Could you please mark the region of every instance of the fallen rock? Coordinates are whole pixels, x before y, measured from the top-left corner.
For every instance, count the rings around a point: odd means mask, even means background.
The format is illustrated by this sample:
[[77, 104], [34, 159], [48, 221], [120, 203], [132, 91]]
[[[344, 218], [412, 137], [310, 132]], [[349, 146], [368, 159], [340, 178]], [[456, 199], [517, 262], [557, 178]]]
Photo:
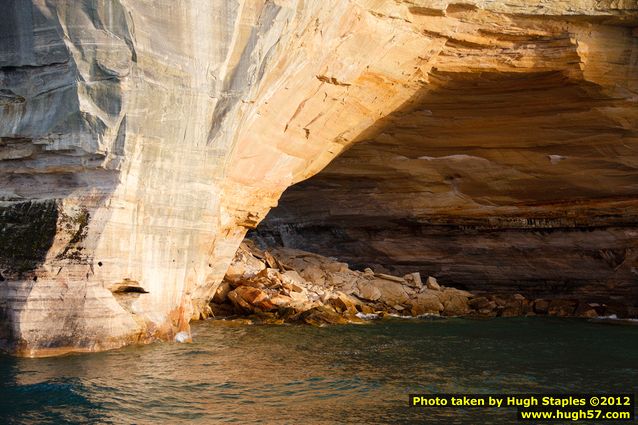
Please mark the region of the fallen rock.
[[444, 305], [442, 304], [438, 295], [432, 293], [432, 290], [425, 292], [419, 293], [416, 298], [410, 301], [411, 305], [411, 314], [414, 316], [418, 316], [426, 314], [439, 314], [444, 310]]
[[308, 283], [297, 271], [293, 270], [289, 270], [284, 272], [281, 276], [282, 282], [293, 284], [299, 286], [304, 286], [308, 284]]
[[428, 289], [437, 290], [437, 291], [441, 290], [441, 288], [437, 281], [437, 279], [431, 276], [427, 277], [426, 286]]
[[232, 289], [230, 282], [226, 280], [224, 280], [218, 287], [213, 298], [213, 302], [219, 304], [220, 304], [226, 301], [228, 293], [229, 293]]
[[369, 305], [362, 303], [356, 306], [359, 312], [367, 315], [376, 313], [375, 312], [375, 309], [373, 308]]
[[490, 307], [494, 308], [495, 306], [496, 308], [496, 303], [483, 296], [481, 296], [472, 299], [468, 301], [468, 306], [473, 309], [477, 310], [484, 309]]
[[404, 279], [400, 277], [390, 275], [382, 273], [375, 273], [374, 276], [381, 279], [393, 281], [393, 282], [404, 283]]
[[540, 314], [543, 315], [548, 313], [549, 306], [550, 302], [548, 300], [542, 299], [536, 299], [533, 306], [533, 310], [536, 314]]
[[586, 317], [592, 319], [595, 317], [598, 317], [598, 312], [597, 314], [596, 309], [590, 308], [584, 308], [580, 310], [576, 310], [576, 316], [581, 317]]
[[300, 274], [304, 279], [315, 284], [320, 285], [324, 285], [326, 280], [324, 271], [320, 267], [316, 265], [310, 265], [300, 272]]
[[458, 316], [467, 314], [470, 311], [468, 303], [468, 296], [465, 295], [466, 291], [462, 291], [451, 288], [444, 288], [446, 289], [438, 293], [439, 298], [443, 306], [443, 315], [450, 316]]
[[284, 269], [281, 265], [271, 253], [265, 250], [264, 255], [264, 259], [267, 266], [274, 269]]
[[242, 247], [235, 259], [251, 263], [250, 272], [239, 266], [233, 268], [235, 274], [233, 280], [226, 280], [216, 291], [211, 308], [213, 316], [236, 314], [250, 315], [251, 319], [263, 323], [293, 322], [298, 321], [315, 324], [344, 323], [354, 320], [358, 314], [374, 314], [380, 316], [409, 312], [413, 316], [432, 314], [448, 316], [463, 316], [469, 314], [480, 317], [511, 317], [537, 314], [568, 315], [578, 315], [584, 317], [594, 317], [603, 311], [605, 307], [578, 303], [573, 300], [538, 300], [531, 302], [521, 294], [475, 295], [467, 291], [440, 285], [435, 277], [429, 276], [424, 285], [419, 273], [408, 273], [403, 278], [383, 273], [374, 273], [369, 268], [363, 272], [350, 270], [347, 264], [328, 258], [298, 250], [284, 248], [261, 252], [265, 262], [251, 256], [249, 248]]
[[619, 303], [613, 302], [609, 302], [604, 305], [604, 315], [608, 316], [611, 315], [615, 315], [620, 318], [630, 317], [630, 308], [626, 305]]
[[406, 286], [396, 281], [385, 279], [375, 279], [370, 281], [370, 285], [375, 286], [380, 291], [381, 295], [380, 300], [389, 306], [406, 303], [410, 298], [409, 294], [406, 291]]
[[371, 301], [376, 301], [380, 299], [382, 295], [380, 291], [377, 286], [373, 285], [369, 280], [365, 282], [360, 282], [358, 285], [358, 289], [357, 294], [360, 298]]
[[561, 299], [555, 299], [550, 302], [547, 313], [553, 316], [573, 316], [577, 305], [577, 301], [573, 300]]
[[599, 316], [595, 308], [592, 307], [585, 303], [579, 303], [579, 304], [575, 312], [575, 315], [579, 317], [591, 318], [595, 318]]
[[248, 279], [256, 275], [267, 267], [262, 261], [256, 258], [250, 248], [246, 243], [242, 243], [236, 253], [235, 256], [228, 269], [225, 276], [225, 280], [231, 282]]
[[270, 300], [269, 295], [263, 290], [249, 286], [240, 286], [228, 293], [228, 297], [235, 306], [248, 313], [252, 313], [256, 311], [269, 311], [275, 309], [276, 307]]
[[271, 302], [276, 306], [281, 308], [282, 307], [288, 307], [292, 305], [295, 301], [292, 297], [282, 294], [277, 294], [271, 297], [270, 298], [270, 302]]
[[412, 287], [418, 289], [422, 289], [423, 285], [421, 278], [420, 273], [416, 272], [414, 273], [406, 274], [403, 279], [407, 284], [408, 285]]
[[303, 312], [299, 315], [298, 319], [308, 324], [318, 326], [340, 324], [344, 324], [349, 323], [349, 320], [345, 318], [334, 310], [324, 305], [325, 306], [318, 306]]
[[336, 261], [332, 262], [324, 263], [324, 267], [323, 268], [326, 272], [333, 273], [342, 273], [350, 271], [347, 263], [339, 262]]
[[498, 313], [498, 305], [495, 301], [491, 300], [484, 296], [473, 298], [468, 300], [468, 307], [475, 311], [471, 314], [481, 317], [496, 317]]
[[236, 309], [244, 313], [252, 313], [254, 309], [252, 305], [248, 301], [244, 300], [242, 296], [234, 290], [228, 293], [228, 298]]
[[505, 301], [504, 309], [500, 312], [502, 317], [517, 317], [523, 315], [523, 304], [524, 296], [522, 301], [520, 298], [514, 298], [514, 297]]
[[329, 300], [329, 303], [334, 307], [337, 312], [344, 314], [352, 315], [356, 315], [358, 311], [357, 306], [360, 302], [352, 297], [349, 296], [341, 292], [337, 292], [337, 297]]

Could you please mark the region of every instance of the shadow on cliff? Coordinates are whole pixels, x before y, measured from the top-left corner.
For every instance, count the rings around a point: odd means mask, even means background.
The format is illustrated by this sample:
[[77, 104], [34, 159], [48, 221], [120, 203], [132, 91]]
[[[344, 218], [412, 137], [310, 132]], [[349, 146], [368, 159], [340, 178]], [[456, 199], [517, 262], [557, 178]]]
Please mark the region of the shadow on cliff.
[[[634, 275], [617, 271], [620, 264], [628, 271], [638, 245], [634, 237], [638, 207], [633, 182], [638, 176], [637, 170], [627, 163], [636, 146], [630, 146], [620, 155], [618, 144], [635, 142], [636, 132], [620, 127], [599, 111], [623, 103], [605, 95], [599, 87], [587, 82], [572, 80], [559, 71], [521, 74], [457, 74], [434, 72], [428, 87], [359, 136], [356, 143], [315, 176], [288, 189], [263, 222], [248, 236], [267, 244], [278, 244], [336, 257], [356, 267], [403, 273], [416, 271], [439, 278], [443, 283], [460, 288], [512, 293], [519, 292], [531, 297], [583, 295], [593, 300], [637, 305], [638, 291]], [[604, 151], [615, 153], [601, 158]]]

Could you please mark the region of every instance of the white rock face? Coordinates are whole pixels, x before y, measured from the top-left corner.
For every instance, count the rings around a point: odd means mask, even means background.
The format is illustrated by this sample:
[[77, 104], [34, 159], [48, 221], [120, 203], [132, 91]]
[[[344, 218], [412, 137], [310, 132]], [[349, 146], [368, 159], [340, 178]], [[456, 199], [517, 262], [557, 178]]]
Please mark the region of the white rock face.
[[[365, 138], [364, 132], [427, 86], [432, 69], [506, 72], [556, 70], [560, 64], [582, 60], [578, 66], [564, 67], [565, 76], [584, 79], [623, 96], [637, 86], [633, 66], [614, 60], [636, 51], [631, 26], [637, 24], [634, 1], [554, 1], [531, 7], [527, 1], [469, 1], [465, 7], [444, 0], [392, 2], [369, 0], [52, 0], [4, 1], [5, 24], [0, 27], [0, 268], [0, 345], [21, 355], [47, 355], [73, 351], [96, 351], [188, 332], [190, 320], [207, 314], [207, 305], [247, 229], [255, 226], [288, 186], [314, 174], [352, 143]], [[574, 56], [539, 57], [532, 45], [509, 51], [503, 46], [488, 46], [474, 57], [439, 56], [445, 43], [480, 43], [485, 32], [512, 33], [512, 16], [551, 15], [546, 24], [530, 23], [526, 33], [574, 41]], [[615, 116], [620, 126], [633, 126], [636, 116], [620, 111]], [[609, 31], [594, 22], [604, 21], [625, 25]], [[467, 15], [482, 10], [478, 20]]]

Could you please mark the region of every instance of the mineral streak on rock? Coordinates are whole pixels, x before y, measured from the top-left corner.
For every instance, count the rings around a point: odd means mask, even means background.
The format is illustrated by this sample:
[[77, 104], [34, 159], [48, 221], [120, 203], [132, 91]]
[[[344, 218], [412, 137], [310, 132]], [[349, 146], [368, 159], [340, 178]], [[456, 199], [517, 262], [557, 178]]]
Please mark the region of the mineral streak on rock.
[[[6, 350], [30, 356], [77, 351], [94, 351], [186, 333], [190, 318], [206, 316], [209, 303], [247, 229], [257, 225], [287, 187], [317, 173], [348, 146], [365, 153], [347, 173], [358, 183], [393, 168], [402, 172], [389, 180], [403, 193], [420, 193], [394, 202], [397, 209], [418, 207], [406, 199], [423, 199], [421, 185], [426, 182], [432, 204], [443, 217], [503, 215], [526, 218], [529, 205], [567, 198], [583, 199], [585, 211], [592, 196], [605, 212], [612, 199], [621, 200], [622, 214], [633, 215], [637, 75], [637, 7], [634, 1], [552, 1], [531, 5], [525, 0], [451, 2], [443, 0], [382, 1], [370, 0], [156, 0], [8, 0], [3, 3], [3, 24], [0, 28], [0, 237], [0, 344]], [[109, 289], [122, 282], [135, 282], [136, 292], [114, 293]], [[406, 162], [386, 155], [391, 146], [401, 146]], [[389, 149], [364, 148], [377, 143]]]

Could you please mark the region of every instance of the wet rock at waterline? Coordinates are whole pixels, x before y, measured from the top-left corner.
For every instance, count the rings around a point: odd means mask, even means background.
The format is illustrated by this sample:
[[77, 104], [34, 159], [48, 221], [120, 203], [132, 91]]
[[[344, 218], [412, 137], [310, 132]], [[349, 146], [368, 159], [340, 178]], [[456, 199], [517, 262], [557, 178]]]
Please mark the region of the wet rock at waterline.
[[435, 315], [433, 316], [508, 317], [542, 314], [556, 316], [575, 316], [589, 318], [615, 312], [611, 307], [573, 299], [529, 300], [521, 295], [478, 294], [441, 285], [432, 277], [427, 277], [424, 285], [420, 285], [422, 279], [419, 273], [411, 273], [401, 277], [375, 272], [370, 269], [363, 271], [352, 270], [343, 262], [300, 250], [279, 247], [268, 250], [259, 250], [252, 241], [246, 240], [239, 248], [226, 278], [218, 288], [210, 305], [214, 318], [228, 318], [247, 317], [258, 323], [286, 323], [295, 322], [319, 325], [359, 322], [366, 317]]
[[[278, 235], [287, 242], [306, 237], [306, 249], [374, 270], [366, 282], [356, 281], [367, 303], [409, 315], [420, 288], [417, 280], [399, 277], [417, 271], [437, 277], [439, 284], [495, 293], [524, 291], [527, 298], [563, 297], [597, 295], [594, 301], [628, 315], [635, 306], [637, 254], [636, 124], [636, 30], [638, 15], [634, 1], [592, 1], [464, 0], [462, 5], [450, 1], [306, 0], [267, 1], [159, 0], [4, 0], [0, 40], [0, 349], [29, 356], [100, 350], [156, 340], [173, 340], [179, 332], [188, 332], [189, 321], [211, 315], [209, 304], [247, 230], [257, 227], [272, 207], [300, 193], [281, 194], [294, 184], [311, 195], [287, 210], [299, 215], [275, 223]], [[327, 275], [319, 264], [298, 274], [323, 291], [320, 300], [350, 285], [345, 263], [334, 262]], [[579, 314], [580, 306], [539, 304], [531, 309], [553, 314]], [[463, 294], [440, 299], [444, 311], [465, 312]], [[124, 292], [108, 289], [126, 280], [137, 283]], [[265, 258], [264, 267], [285, 272], [272, 258]], [[497, 305], [498, 311], [515, 314], [519, 306]]]

